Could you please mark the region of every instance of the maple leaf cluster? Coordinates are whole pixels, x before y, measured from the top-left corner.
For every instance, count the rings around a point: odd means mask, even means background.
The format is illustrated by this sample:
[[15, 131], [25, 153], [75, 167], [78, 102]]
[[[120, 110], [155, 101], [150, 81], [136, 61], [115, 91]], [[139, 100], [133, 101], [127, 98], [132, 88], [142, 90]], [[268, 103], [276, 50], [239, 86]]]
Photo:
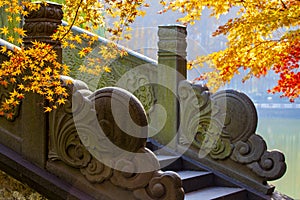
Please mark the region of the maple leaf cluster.
[[[52, 39], [61, 41], [64, 48], [69, 47], [72, 49], [81, 44], [83, 39], [84, 40], [88, 41], [88, 46], [81, 49], [79, 53], [80, 57], [84, 57], [95, 50], [93, 44], [98, 40], [98, 36], [92, 33], [99, 29], [105, 29], [107, 38], [111, 41], [108, 47], [102, 47], [98, 50], [98, 54], [105, 60], [109, 60], [118, 56], [125, 56], [124, 49], [119, 49], [119, 47], [114, 43], [124, 39], [130, 39], [131, 37], [130, 31], [131, 31], [130, 25], [135, 21], [136, 17], [145, 15], [145, 11], [141, 8], [145, 8], [149, 6], [144, 0], [106, 0], [102, 1], [94, 0], [66, 0], [63, 5], [64, 17], [66, 24], [58, 27], [57, 31], [53, 34]], [[71, 31], [71, 26], [77, 26], [91, 32], [91, 34], [83, 33], [76, 35]], [[107, 66], [103, 67], [104, 71], [110, 71]], [[80, 68], [84, 70], [84, 66]], [[93, 69], [89, 70], [93, 72]]]
[[225, 35], [227, 38], [227, 48], [207, 55], [200, 56], [195, 60], [189, 62], [189, 68], [208, 66], [211, 70], [204, 73], [196, 80], [205, 80], [210, 88], [217, 89], [225, 84], [230, 82], [235, 75], [239, 74], [241, 70], [245, 70], [249, 73], [244, 77], [243, 82], [253, 77], [259, 78], [266, 75], [270, 71], [274, 71], [279, 74], [278, 85], [269, 91], [273, 93], [278, 92], [282, 92], [282, 96], [286, 96], [292, 101], [300, 95], [299, 84], [299, 73], [297, 72], [299, 65], [299, 48], [300, 32], [299, 28], [300, 22], [300, 0], [274, 0], [270, 1], [256, 0], [247, 1], [223, 0], [216, 1], [206, 0], [201, 1], [195, 0], [177, 0], [163, 1], [160, 3], [164, 5], [163, 13], [169, 10], [178, 11], [185, 14], [185, 16], [177, 20], [186, 24], [192, 24], [201, 19], [202, 11], [206, 8], [211, 9], [211, 15], [217, 18], [229, 12], [236, 12], [236, 17], [228, 20], [225, 24], [218, 27], [213, 36]]
[[[10, 59], [1, 63], [0, 70], [0, 87], [4, 87], [9, 93], [0, 104], [0, 116], [4, 116], [7, 118], [12, 118], [14, 109], [29, 92], [36, 93], [44, 97], [46, 101], [45, 106], [45, 112], [49, 112], [61, 105], [66, 103], [68, 94], [60, 78], [61, 75], [68, 75], [69, 71], [69, 67], [58, 62], [56, 53], [50, 45], [40, 42], [33, 42], [31, 48], [25, 50], [22, 46], [23, 42], [22, 38], [26, 37], [26, 31], [15, 25], [21, 23], [22, 17], [26, 16], [31, 12], [40, 9], [40, 6], [48, 6], [47, 2], [43, 1], [39, 3], [35, 3], [27, 0], [22, 1], [16, 0], [5, 0], [0, 2], [0, 8], [4, 9], [8, 22], [7, 26], [0, 27], [0, 32], [8, 41], [22, 47], [12, 50], [8, 50], [6, 46], [0, 46], [0, 53], [8, 55]], [[59, 26], [51, 36], [52, 40], [61, 42], [63, 48], [80, 48], [79, 55], [82, 58], [94, 52], [94, 43], [98, 40], [98, 36], [91, 33], [100, 28], [107, 30], [107, 36], [112, 42], [100, 47], [97, 52], [103, 60], [99, 60], [99, 56], [89, 57], [89, 62], [88, 66], [80, 66], [80, 71], [98, 75], [102, 72], [109, 72], [112, 70], [106, 65], [102, 66], [97, 63], [108, 63], [103, 61], [126, 55], [127, 53], [124, 49], [120, 49], [114, 42], [124, 39], [130, 39], [130, 25], [134, 22], [136, 17], [146, 15], [142, 8], [150, 6], [142, 0], [113, 0], [109, 1], [87, 0], [65, 0], [58, 3], [62, 3], [65, 23]], [[71, 29], [74, 26], [78, 26], [89, 31], [89, 33], [74, 34]], [[83, 40], [88, 41], [88, 46], [83, 47], [79, 47]], [[71, 82], [66, 83], [71, 85]]]
[[281, 63], [276, 63], [273, 68], [274, 72], [278, 74], [279, 74], [280, 78], [277, 85], [272, 89], [268, 91], [272, 93], [281, 92], [282, 92], [284, 96], [289, 97], [291, 102], [294, 102], [295, 99], [299, 97], [300, 93], [300, 72], [298, 71], [299, 67], [300, 59], [300, 40], [296, 40], [295, 42], [291, 44], [284, 54], [281, 55]]
[[45, 106], [45, 111], [48, 112], [60, 105], [65, 103], [68, 94], [65, 87], [63, 87], [60, 79], [60, 75], [66, 75], [70, 72], [68, 67], [57, 62], [57, 57], [56, 53], [49, 44], [38, 42], [33, 42], [32, 46], [28, 49], [15, 49], [12, 51], [2, 48], [2, 53], [6, 53], [11, 58], [7, 61], [5, 61], [1, 64], [0, 73], [0, 85], [6, 89], [11, 90], [10, 95], [1, 102], [0, 109], [0, 116], [4, 116], [11, 119], [14, 107], [20, 104], [20, 102], [25, 96], [29, 92], [37, 93], [45, 98], [47, 102], [47, 106]]
[[[300, 0], [275, 0], [269, 1], [255, 0], [249, 1], [221, 0], [217, 1], [207, 0], [171, 0], [167, 1], [161, 0], [160, 3], [164, 6], [161, 12], [176, 11], [186, 14], [177, 21], [187, 24], [192, 24], [201, 19], [202, 11], [206, 8], [211, 9], [211, 16], [218, 17], [229, 12], [236, 12], [236, 17], [230, 19], [213, 33], [213, 36], [225, 35], [228, 39], [227, 48], [207, 55], [197, 57], [197, 59], [189, 62], [188, 68], [207, 66], [212, 70], [202, 74], [199, 79], [207, 81], [208, 86], [213, 89], [219, 87], [228, 82], [242, 70], [250, 71], [244, 78], [245, 82], [248, 78], [265, 76], [271, 69], [279, 75], [278, 85], [269, 91], [273, 93], [281, 92], [292, 100], [300, 96], [299, 81], [299, 50], [300, 32], [299, 28], [300, 22]], [[62, 2], [65, 23], [59, 26], [52, 36], [52, 40], [61, 42], [63, 48], [80, 48], [79, 54], [82, 58], [95, 53], [101, 56], [88, 56], [88, 65], [79, 67], [80, 71], [96, 75], [102, 72], [110, 72], [111, 70], [105, 61], [126, 55], [126, 51], [114, 43], [124, 39], [130, 39], [131, 26], [137, 17], [146, 15], [144, 9], [150, 6], [143, 0], [56, 0]], [[22, 48], [11, 51], [4, 46], [0, 47], [0, 52], [9, 55], [10, 60], [2, 63], [0, 67], [0, 85], [10, 90], [9, 96], [0, 104], [0, 114], [10, 119], [12, 115], [12, 108], [20, 103], [27, 93], [32, 92], [37, 93], [45, 97], [46, 101], [45, 111], [48, 112], [65, 103], [67, 96], [66, 90], [60, 80], [60, 75], [68, 75], [69, 67], [57, 62], [57, 56], [51, 46], [38, 42], [33, 42], [32, 48], [26, 49]], [[41, 5], [47, 6], [47, 2], [36, 3], [26, 0], [2, 0], [0, 4], [0, 8], [5, 10], [8, 23], [14, 25], [5, 25], [0, 28], [0, 32], [9, 42], [22, 46], [23, 40], [27, 32], [15, 25], [20, 23], [23, 17], [39, 9]], [[93, 32], [99, 29], [106, 29], [106, 37], [112, 41], [106, 46], [100, 46], [97, 50], [93, 47], [98, 38]], [[73, 33], [71, 27], [78, 26], [91, 32], [77, 34]], [[87, 46], [79, 47], [83, 40], [88, 41]]]

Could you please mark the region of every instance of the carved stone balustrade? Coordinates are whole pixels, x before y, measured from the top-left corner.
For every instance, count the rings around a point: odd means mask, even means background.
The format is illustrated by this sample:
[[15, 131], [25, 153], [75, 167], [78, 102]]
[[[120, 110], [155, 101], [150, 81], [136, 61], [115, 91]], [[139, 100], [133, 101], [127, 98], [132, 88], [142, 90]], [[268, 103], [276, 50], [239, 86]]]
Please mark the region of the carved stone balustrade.
[[[53, 199], [81, 198], [80, 194], [91, 199], [103, 199], [180, 200], [185, 198], [181, 178], [175, 172], [162, 172], [157, 157], [146, 146], [147, 137], [153, 137], [165, 147], [169, 141], [172, 150], [204, 165], [215, 173], [230, 177], [248, 189], [271, 195], [275, 188], [266, 182], [282, 177], [286, 170], [284, 155], [278, 151], [269, 151], [263, 138], [256, 134], [257, 120], [256, 110], [251, 100], [243, 93], [231, 89], [212, 94], [207, 87], [192, 84], [185, 80], [186, 76], [186, 29], [182, 26], [160, 26], [159, 33], [158, 54], [159, 58], [157, 62], [129, 50], [129, 56], [115, 59], [108, 63], [113, 73], [103, 74], [99, 77], [91, 77], [83, 73], [74, 75], [85, 82], [62, 76], [61, 81], [71, 80], [74, 84], [66, 85], [69, 95], [68, 102], [49, 114], [43, 112], [43, 99], [34, 94], [29, 94], [17, 110], [16, 118], [10, 121], [0, 117], [0, 166], [20, 178], [24, 177], [33, 186], [38, 185], [40, 190]], [[50, 40], [52, 34], [62, 22], [61, 5], [48, 3], [48, 6], [42, 5], [40, 10], [31, 13], [26, 17], [24, 28], [28, 33], [23, 42], [27, 49], [33, 40], [49, 43], [56, 49], [59, 61], [71, 65], [75, 69], [88, 61], [78, 58], [78, 50], [65, 49], [63, 59], [60, 42]], [[169, 116], [166, 121], [166, 125], [157, 136], [151, 132], [160, 129], [154, 126], [161, 122], [159, 106], [155, 107], [156, 102], [168, 108]], [[95, 49], [109, 42], [100, 37]], [[0, 54], [0, 63], [9, 58], [5, 55]], [[0, 87], [0, 101], [6, 92]], [[14, 153], [3, 149], [2, 144], [11, 149]], [[72, 30], [79, 33], [84, 31], [77, 27]], [[0, 45], [10, 45], [0, 40]], [[103, 86], [120, 86], [124, 88], [108, 87]], [[89, 41], [83, 41], [82, 45], [86, 45]], [[163, 88], [172, 84], [167, 90]], [[93, 53], [87, 56], [94, 57]]]
[[[240, 181], [245, 184], [266, 194], [271, 194], [274, 190], [274, 186], [268, 185], [267, 181], [276, 180], [283, 176], [286, 171], [285, 157], [282, 153], [276, 150], [269, 151], [263, 138], [256, 134], [257, 122], [258, 121], [256, 109], [250, 98], [245, 94], [241, 92], [233, 90], [224, 90], [211, 95], [208, 88], [201, 85], [194, 85], [184, 80], [179, 87], [179, 94], [181, 105], [181, 122], [183, 127], [188, 127], [188, 131], [181, 131], [179, 142], [183, 150], [186, 150], [185, 145], [191, 145], [185, 154], [197, 160], [215, 170], [223, 173]], [[192, 101], [193, 94], [197, 97], [198, 101]], [[186, 89], [191, 87], [195, 90]]]
[[122, 89], [113, 87], [100, 89], [92, 93], [83, 82], [72, 80], [74, 84], [68, 87], [70, 94], [70, 98], [67, 104], [51, 113], [49, 117], [50, 137], [50, 142], [49, 159], [47, 163], [47, 169], [61, 178], [75, 184], [82, 189], [89, 192], [92, 196], [105, 199], [162, 199], [166, 200], [173, 199], [183, 199], [184, 194], [179, 176], [175, 173], [171, 172], [162, 172], [157, 159], [154, 154], [145, 147], [147, 136], [147, 118], [144, 110], [140, 102], [130, 93]]
[[[140, 101], [130, 93], [120, 88], [104, 88], [93, 92], [89, 90], [86, 84], [81, 81], [74, 80], [69, 77], [63, 77], [61, 81], [72, 80], [73, 84], [66, 86], [70, 95], [67, 103], [48, 115], [43, 110], [44, 100], [35, 94], [29, 94], [22, 103], [19, 117], [9, 123], [5, 118], [0, 118], [0, 141], [15, 152], [13, 153], [0, 145], [0, 167], [33, 186], [51, 199], [66, 199], [70, 198], [80, 199], [84, 197], [88, 199], [141, 199], [182, 200], [184, 196], [181, 179], [175, 172], [160, 172], [160, 165], [155, 155], [145, 147], [148, 134], [148, 123], [146, 113]], [[58, 61], [61, 61], [61, 50], [59, 42], [51, 40], [51, 35], [61, 23], [62, 13], [60, 5], [48, 3], [48, 6], [42, 5], [40, 9], [29, 14], [25, 19], [24, 29], [28, 32], [24, 40], [25, 49], [31, 46], [31, 42], [36, 40], [50, 44], [58, 51]]]

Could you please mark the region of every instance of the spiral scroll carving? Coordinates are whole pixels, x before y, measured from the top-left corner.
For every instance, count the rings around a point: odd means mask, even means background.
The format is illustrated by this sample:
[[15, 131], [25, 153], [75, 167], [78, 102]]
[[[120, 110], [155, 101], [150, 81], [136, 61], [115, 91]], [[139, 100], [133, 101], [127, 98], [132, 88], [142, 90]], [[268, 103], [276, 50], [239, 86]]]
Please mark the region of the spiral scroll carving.
[[[142, 106], [136, 98], [132, 95], [126, 91], [121, 89], [110, 87], [112, 88], [107, 87], [96, 91], [93, 95], [89, 96], [89, 100], [95, 105], [95, 109], [97, 112], [97, 117], [98, 121], [106, 136], [112, 142], [118, 147], [130, 152], [137, 152], [140, 148], [145, 146], [147, 135], [147, 127], [148, 121], [144, 110]], [[124, 120], [127, 118], [133, 119], [131, 124], [129, 120]], [[136, 125], [135, 128], [131, 127], [132, 125]]]
[[46, 22], [31, 22], [24, 25], [24, 29], [25, 29], [28, 36], [34, 37], [43, 36], [43, 37], [47, 36], [51, 36], [57, 28], [60, 23]]
[[246, 163], [246, 164], [254, 162], [259, 160], [264, 152], [267, 150], [266, 144], [262, 137], [258, 135], [252, 135], [246, 142], [240, 141], [239, 140], [236, 144], [235, 142], [235, 148], [231, 156], [231, 159], [238, 162], [242, 163]]
[[[167, 200], [171, 199], [178, 200], [182, 200], [184, 195], [180, 178], [176, 173], [163, 172], [159, 172], [159, 163], [155, 155], [149, 150], [145, 148], [145, 142], [146, 138], [135, 138], [131, 136], [124, 136], [122, 131], [118, 130], [114, 127], [115, 123], [109, 116], [110, 111], [106, 111], [107, 116], [102, 114], [104, 107], [108, 108], [106, 98], [112, 98], [111, 93], [114, 88], [107, 88], [91, 93], [83, 82], [72, 79], [74, 85], [67, 85], [71, 100], [65, 105], [50, 114], [50, 150], [49, 155], [50, 163], [60, 159], [67, 165], [79, 170], [84, 177], [92, 184], [101, 184], [107, 181], [121, 189], [132, 191], [136, 199], [163, 199]], [[112, 149], [105, 145], [107, 141], [101, 141], [98, 136], [99, 130], [94, 128], [100, 126], [107, 136], [101, 139], [117, 140], [116, 144], [121, 144], [118, 142], [129, 142], [129, 149], [121, 154], [115, 155]], [[137, 119], [133, 117], [136, 122], [143, 126], [147, 122], [144, 110]], [[131, 114], [137, 116], [140, 111], [141, 105], [137, 105], [131, 102]], [[117, 99], [121, 99], [129, 93], [123, 93], [123, 90], [117, 90]], [[144, 134], [143, 128], [136, 133], [139, 134]], [[63, 77], [62, 82], [70, 78]], [[94, 123], [100, 123], [96, 127]], [[98, 159], [103, 156], [104, 160]], [[130, 153], [135, 151], [135, 154]]]
[[220, 109], [216, 103], [211, 100], [211, 95], [206, 86], [198, 85], [194, 85], [186, 81], [182, 81], [180, 85], [178, 90], [180, 99], [181, 111], [181, 125], [182, 129], [181, 131], [180, 140], [181, 144], [191, 144], [191, 143], [199, 149], [199, 156], [202, 157], [209, 155], [214, 159], [224, 159], [230, 156], [232, 148], [229, 138], [228, 134], [224, 133], [223, 130], [222, 120], [223, 116], [218, 116]]
[[[122, 169], [122, 171], [116, 170], [115, 169], [114, 174], [112, 178], [111, 177], [111, 182], [115, 185], [128, 189], [136, 189], [145, 187], [149, 182], [153, 176], [155, 171], [155, 170], [152, 169], [159, 169], [159, 164], [154, 154], [148, 150], [144, 148], [141, 148], [138, 152], [138, 153], [142, 153], [147, 156], [140, 157], [139, 155], [138, 155], [130, 159], [129, 157], [121, 159], [119, 159], [116, 163], [116, 165], [120, 165], [116, 169]], [[144, 168], [146, 167], [150, 168], [148, 170], [144, 169], [142, 170], [137, 168]], [[141, 173], [135, 173], [140, 171], [147, 171], [149, 172]]]
[[[70, 99], [61, 109], [57, 109], [50, 113], [49, 118], [49, 122], [51, 127], [50, 132], [50, 148], [49, 157], [52, 161], [58, 159], [63, 161], [69, 165], [78, 168], [87, 166], [91, 159], [91, 155], [85, 148], [82, 144], [78, 135], [76, 127], [73, 120], [72, 105]], [[68, 91], [69, 91], [70, 95], [73, 88], [71, 86]]]
[[[250, 98], [243, 93], [233, 90], [224, 90], [211, 95], [206, 87], [197, 85], [193, 85], [194, 91], [196, 93], [198, 100], [197, 102], [191, 100], [191, 92], [184, 85], [179, 88], [180, 99], [183, 103], [184, 110], [181, 111], [182, 116], [188, 123], [189, 129], [180, 135], [182, 141], [188, 141], [198, 148], [200, 157], [204, 157], [208, 155], [212, 160], [230, 160], [242, 165], [240, 167], [251, 169], [255, 175], [264, 181], [274, 180], [279, 178], [286, 172], [286, 164], [284, 160], [284, 156], [281, 152], [275, 151], [267, 152], [267, 145], [263, 138], [255, 133], [257, 126], [257, 113], [254, 105]], [[198, 108], [197, 113], [194, 112]]]
[[80, 170], [87, 180], [93, 183], [101, 183], [110, 178], [112, 174], [113, 170], [109, 167], [100, 162], [94, 158], [91, 159], [91, 160], [85, 168], [81, 168]]
[[285, 159], [284, 155], [281, 152], [277, 151], [266, 151], [261, 157], [259, 161], [251, 163], [247, 165], [251, 170], [258, 174], [266, 180], [275, 180], [283, 176], [286, 170], [286, 166]]
[[182, 185], [181, 180], [178, 175], [174, 172], [157, 172], [154, 176], [150, 181], [148, 186], [146, 188], [138, 189], [134, 191], [134, 194], [137, 199], [144, 200], [161, 200], [180, 199], [184, 199], [184, 192], [182, 188]]
[[186, 81], [181, 81], [178, 88], [178, 92], [180, 104], [180, 113], [181, 117], [180, 126], [180, 132], [179, 141], [181, 145], [188, 145], [192, 143], [194, 139], [195, 135], [194, 134], [196, 131], [199, 123], [200, 113], [199, 111], [201, 106], [206, 105], [206, 99], [204, 99], [199, 104], [199, 102], [195, 95], [196, 95], [194, 91], [189, 89], [193, 86], [190, 82]]
[[223, 138], [219, 138], [211, 150], [209, 154], [213, 159], [222, 159], [226, 158], [231, 155], [232, 146], [229, 139]]
[[232, 90], [224, 90], [216, 93], [212, 95], [212, 101], [219, 106], [220, 110], [216, 117], [219, 118], [223, 115], [224, 120], [223, 121], [224, 127], [222, 131], [224, 135], [225, 134], [230, 136], [230, 140], [234, 143], [238, 141], [246, 141], [251, 135], [255, 133], [257, 126], [257, 114], [256, 109], [253, 103], [249, 97], [243, 93], [238, 91]]

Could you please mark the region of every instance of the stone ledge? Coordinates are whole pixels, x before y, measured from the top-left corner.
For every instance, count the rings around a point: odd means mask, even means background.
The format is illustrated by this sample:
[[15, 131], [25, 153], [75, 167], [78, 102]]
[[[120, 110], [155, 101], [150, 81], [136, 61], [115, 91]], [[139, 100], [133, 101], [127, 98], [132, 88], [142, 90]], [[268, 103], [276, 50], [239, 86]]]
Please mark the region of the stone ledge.
[[59, 179], [59, 178], [43, 169], [42, 169], [31, 163], [25, 160], [22, 156], [1, 144], [0, 145], [0, 168], [5, 172], [20, 181], [27, 184], [35, 190], [46, 197], [50, 199], [60, 200], [69, 199], [83, 199], [88, 200], [93, 198], [87, 194], [81, 191], [69, 184]]

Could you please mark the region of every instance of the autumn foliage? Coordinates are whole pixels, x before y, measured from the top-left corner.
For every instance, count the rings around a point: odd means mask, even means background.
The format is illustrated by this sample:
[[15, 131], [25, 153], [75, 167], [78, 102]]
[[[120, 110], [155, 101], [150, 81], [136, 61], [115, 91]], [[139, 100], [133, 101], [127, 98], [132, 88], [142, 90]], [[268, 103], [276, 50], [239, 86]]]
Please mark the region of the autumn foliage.
[[300, 0], [273, 0], [269, 1], [255, 0], [248, 1], [246, 0], [237, 1], [233, 0], [221, 0], [217, 1], [205, 0], [201, 1], [195, 0], [184, 1], [180, 0], [162, 1], [165, 6], [164, 12], [171, 10], [176, 10], [186, 14], [179, 21], [192, 24], [201, 18], [202, 11], [206, 8], [211, 9], [211, 16], [218, 17], [229, 12], [236, 13], [235, 18], [230, 19], [224, 24], [218, 27], [213, 36], [225, 35], [228, 39], [227, 48], [225, 49], [208, 55], [200, 56], [194, 61], [190, 61], [190, 67], [195, 67], [202, 66], [205, 62], [212, 70], [201, 75], [200, 79], [208, 81], [208, 86], [217, 88], [226, 83], [229, 83], [232, 78], [243, 70], [245, 70], [249, 73], [243, 78], [245, 82], [248, 78], [265, 76], [268, 72], [273, 71], [277, 74], [279, 74], [278, 85], [269, 91], [273, 93], [278, 92], [282, 92], [283, 96], [289, 97], [291, 101], [300, 96], [299, 81], [299, 74], [297, 71], [299, 67], [299, 50], [300, 32], [299, 28], [300, 22]]
[[[259, 78], [272, 71], [279, 75], [277, 86], [268, 91], [272, 93], [280, 92], [292, 101], [300, 95], [299, 53], [300, 35], [300, 0], [273, 0], [269, 1], [257, 0], [220, 0], [216, 1], [208, 0], [161, 0], [162, 8], [161, 12], [176, 11], [184, 13], [184, 17], [177, 20], [181, 23], [193, 25], [197, 20], [201, 20], [202, 10], [207, 9], [211, 10], [211, 16], [217, 18], [229, 12], [236, 14], [234, 18], [230, 19], [224, 24], [218, 27], [213, 36], [225, 35], [228, 40], [226, 49], [206, 55], [199, 55], [196, 60], [189, 62], [189, 67], [199, 67], [208, 66], [212, 71], [203, 73], [199, 79], [206, 80], [209, 87], [213, 89], [229, 82], [237, 74], [244, 70], [248, 72], [243, 81], [253, 77]], [[12, 108], [16, 105], [30, 92], [38, 93], [46, 99], [45, 111], [50, 111], [65, 103], [67, 96], [66, 92], [60, 81], [60, 74], [68, 75], [69, 67], [56, 62], [57, 55], [51, 46], [38, 42], [34, 42], [32, 48], [25, 49], [21, 46], [26, 33], [22, 28], [3, 25], [0, 29], [0, 34], [4, 35], [6, 40], [22, 47], [13, 51], [8, 51], [4, 45], [0, 49], [1, 53], [10, 55], [10, 60], [1, 64], [0, 71], [0, 86], [10, 90], [9, 94], [0, 104], [0, 116], [12, 117]], [[82, 58], [95, 50], [91, 47], [98, 38], [94, 35], [83, 34], [75, 35], [71, 30], [71, 26], [77, 26], [93, 32], [100, 28], [105, 29], [107, 38], [114, 42], [125, 39], [130, 39], [131, 24], [135, 21], [136, 17], [146, 15], [144, 8], [151, 6], [142, 0], [55, 0], [63, 3], [64, 19], [66, 23], [58, 28], [52, 36], [52, 40], [61, 42], [63, 48], [67, 47], [72, 49], [81, 44], [83, 39], [88, 40], [90, 44], [80, 50], [79, 54]], [[39, 9], [40, 4], [33, 3], [29, 0], [1, 0], [0, 7], [6, 12], [8, 23], [20, 23], [23, 17], [28, 15], [32, 11]], [[107, 46], [100, 47], [98, 53], [105, 59], [110, 59], [116, 56], [124, 56], [126, 52], [117, 48], [116, 44], [112, 43]], [[80, 70], [84, 72], [98, 73], [103, 71], [110, 72], [109, 66], [102, 66], [92, 65], [95, 67], [80, 66]], [[90, 63], [97, 62], [91, 59]], [[41, 3], [47, 5], [46, 1]]]
[[[0, 104], [0, 115], [10, 119], [13, 117], [14, 109], [29, 92], [36, 93], [44, 97], [45, 101], [45, 112], [49, 112], [61, 105], [65, 103], [68, 96], [67, 92], [61, 81], [60, 75], [68, 75], [69, 71], [69, 67], [58, 62], [56, 53], [53, 47], [48, 44], [34, 41], [31, 47], [26, 49], [22, 46], [24, 37], [26, 37], [26, 31], [18, 27], [11, 29], [10, 26], [0, 27], [0, 33], [10, 42], [22, 47], [16, 48], [12, 51], [5, 46], [0, 47], [0, 52], [9, 56], [10, 60], [2, 62], [0, 69], [0, 86], [11, 92], [6, 94], [4, 100]], [[84, 57], [93, 51], [92, 45], [99, 39], [96, 35], [83, 33], [78, 35], [74, 34], [71, 30], [72, 26], [78, 26], [92, 32], [100, 28], [106, 28], [108, 37], [113, 42], [105, 46], [101, 46], [98, 53], [105, 59], [110, 59], [127, 54], [123, 49], [118, 49], [114, 42], [124, 39], [129, 39], [130, 24], [134, 21], [137, 16], [141, 16], [146, 13], [140, 8], [149, 6], [141, 0], [116, 1], [80, 0], [65, 0], [63, 4], [64, 17], [65, 23], [57, 28], [52, 36], [52, 40], [61, 42], [63, 48], [68, 47], [72, 49], [81, 44], [83, 40], [89, 40], [88, 46], [82, 48], [79, 52], [79, 57]], [[17, 24], [21, 22], [22, 17], [26, 17], [29, 13], [37, 10], [42, 6], [47, 6], [47, 2], [36, 3], [26, 0], [21, 1], [17, 0], [5, 0], [0, 2], [0, 8], [4, 8], [7, 15], [8, 22]], [[90, 65], [92, 66], [80, 66], [79, 70], [89, 73], [94, 73], [98, 74], [103, 71], [110, 72], [110, 68], [106, 66]], [[90, 60], [90, 64], [98, 61]], [[70, 81], [65, 84], [71, 84]]]
[[274, 93], [278, 92], [282, 92], [283, 93], [290, 98], [290, 101], [293, 102], [295, 98], [298, 98], [300, 93], [300, 72], [298, 71], [299, 67], [300, 59], [300, 40], [296, 40], [285, 53], [282, 53], [281, 58], [281, 63], [277, 63], [273, 66], [272, 71], [273, 69], [276, 73], [280, 75], [280, 79], [278, 81], [278, 85], [276, 86], [271, 90], [268, 91]]

